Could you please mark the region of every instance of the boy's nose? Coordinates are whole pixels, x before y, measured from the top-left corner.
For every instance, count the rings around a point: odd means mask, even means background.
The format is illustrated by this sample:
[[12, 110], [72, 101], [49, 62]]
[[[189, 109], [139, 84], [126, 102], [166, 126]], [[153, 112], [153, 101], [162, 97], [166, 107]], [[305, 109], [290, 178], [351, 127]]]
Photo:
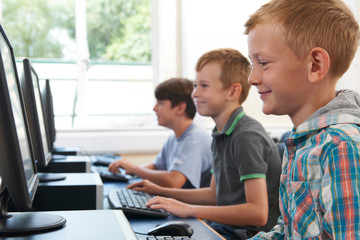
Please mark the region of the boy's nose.
[[192, 99], [194, 99], [197, 95], [198, 93], [197, 88], [194, 88], [191, 95]]
[[250, 74], [248, 78], [248, 83], [251, 85], [257, 85], [261, 84], [261, 80], [255, 70], [254, 72], [254, 69], [252, 69]]

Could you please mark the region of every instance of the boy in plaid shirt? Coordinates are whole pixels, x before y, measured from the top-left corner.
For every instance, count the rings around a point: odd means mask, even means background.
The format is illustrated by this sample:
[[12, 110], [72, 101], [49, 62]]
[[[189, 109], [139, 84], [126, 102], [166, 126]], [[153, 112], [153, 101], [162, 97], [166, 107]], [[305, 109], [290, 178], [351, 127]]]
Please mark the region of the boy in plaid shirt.
[[286, 143], [280, 187], [280, 207], [281, 215], [276, 226], [269, 233], [261, 232], [253, 239], [360, 239], [360, 131], [360, 96], [355, 92], [348, 90], [335, 91], [336, 84], [349, 67], [358, 47], [359, 37], [359, 27], [350, 10], [341, 0], [272, 0], [254, 13], [245, 24], [250, 58], [253, 63], [252, 71], [248, 80], [250, 84], [256, 86], [263, 102], [263, 110], [264, 114], [289, 115], [294, 125], [292, 132]]

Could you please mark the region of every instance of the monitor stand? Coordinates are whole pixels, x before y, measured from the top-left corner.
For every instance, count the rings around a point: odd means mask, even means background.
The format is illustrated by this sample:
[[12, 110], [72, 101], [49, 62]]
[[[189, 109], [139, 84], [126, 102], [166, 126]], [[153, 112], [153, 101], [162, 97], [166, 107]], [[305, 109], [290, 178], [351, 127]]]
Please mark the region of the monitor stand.
[[10, 198], [10, 196], [7, 190], [8, 189], [4, 189], [2, 196], [0, 198], [1, 209], [0, 218], [0, 235], [7, 235], [11, 236], [26, 233], [33, 233], [45, 231], [54, 230], [61, 227], [66, 223], [66, 219], [59, 215], [49, 213], [37, 212], [21, 212], [8, 214], [7, 210], [7, 206]]
[[81, 151], [81, 149], [77, 147], [53, 147], [52, 153], [54, 154], [67, 155], [78, 155]]

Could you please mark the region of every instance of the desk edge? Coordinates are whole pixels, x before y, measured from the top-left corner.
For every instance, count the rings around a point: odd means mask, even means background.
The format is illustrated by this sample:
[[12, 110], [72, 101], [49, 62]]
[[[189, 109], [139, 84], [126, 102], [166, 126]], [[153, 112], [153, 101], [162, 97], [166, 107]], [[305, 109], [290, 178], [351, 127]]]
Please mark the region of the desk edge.
[[212, 228], [205, 222], [201, 219], [199, 218], [196, 219], [204, 225], [215, 234], [219, 237], [221, 238], [219, 239], [226, 240], [225, 238]]

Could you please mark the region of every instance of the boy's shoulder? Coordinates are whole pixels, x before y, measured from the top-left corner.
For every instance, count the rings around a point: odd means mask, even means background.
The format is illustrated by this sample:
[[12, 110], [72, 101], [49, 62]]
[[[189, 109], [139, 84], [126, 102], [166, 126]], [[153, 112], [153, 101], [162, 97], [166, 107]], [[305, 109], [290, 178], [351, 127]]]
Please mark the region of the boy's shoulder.
[[188, 127], [184, 133], [185, 136], [190, 137], [202, 138], [203, 137], [207, 138], [211, 138], [211, 137], [208, 131], [203, 127], [199, 125], [194, 122], [191, 122], [193, 123], [189, 126]]
[[[321, 152], [326, 153], [333, 151], [340, 151], [344, 152], [349, 151], [355, 154], [354, 151], [359, 152], [360, 148], [360, 124], [350, 123], [349, 123], [341, 123], [333, 124], [323, 128], [313, 130], [306, 132], [297, 132], [291, 136], [292, 142], [294, 142], [289, 144], [296, 144], [303, 146], [308, 146], [305, 148], [301, 148], [300, 152], [301, 151], [309, 151], [310, 148], [322, 148]], [[323, 155], [326, 156], [327, 154]]]
[[329, 135], [331, 135], [334, 140], [339, 141], [352, 141], [358, 143], [356, 144], [360, 144], [360, 125], [352, 123], [340, 123], [342, 124], [337, 124], [329, 126], [328, 130], [327, 128], [326, 130]]

